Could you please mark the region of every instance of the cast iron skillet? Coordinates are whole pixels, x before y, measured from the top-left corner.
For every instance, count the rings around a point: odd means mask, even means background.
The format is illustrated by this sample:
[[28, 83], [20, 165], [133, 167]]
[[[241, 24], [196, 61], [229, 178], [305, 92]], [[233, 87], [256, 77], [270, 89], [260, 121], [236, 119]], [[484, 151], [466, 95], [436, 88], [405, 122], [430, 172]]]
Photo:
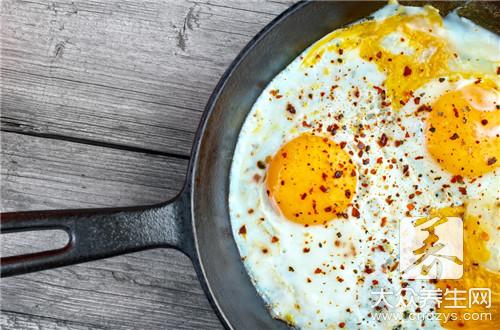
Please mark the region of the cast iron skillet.
[[[285, 324], [271, 318], [245, 271], [231, 233], [227, 201], [231, 160], [240, 128], [253, 103], [269, 81], [310, 44], [334, 29], [368, 15], [383, 6], [386, 2], [314, 2], [296, 4], [280, 15], [254, 37], [233, 62], [221, 79], [209, 100], [196, 136], [186, 182], [178, 197], [158, 205], [108, 209], [91, 209], [2, 213], [1, 233], [54, 229], [64, 229], [70, 237], [68, 245], [61, 249], [19, 256], [1, 258], [1, 276], [9, 276], [63, 266], [151, 248], [168, 247], [179, 249], [191, 258], [201, 283], [211, 303], [226, 328], [253, 329], [286, 328]], [[457, 4], [434, 3], [444, 14]]]

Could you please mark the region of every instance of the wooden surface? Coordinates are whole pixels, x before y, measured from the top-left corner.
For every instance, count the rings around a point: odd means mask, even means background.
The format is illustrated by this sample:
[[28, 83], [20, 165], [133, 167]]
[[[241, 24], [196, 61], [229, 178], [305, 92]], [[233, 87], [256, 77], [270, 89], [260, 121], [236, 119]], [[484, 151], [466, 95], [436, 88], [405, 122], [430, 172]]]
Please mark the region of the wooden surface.
[[[187, 0], [123, 1], [36, 1], [2, 0], [1, 5], [1, 190], [3, 211], [120, 206], [158, 202], [172, 197], [182, 187], [192, 140], [205, 104], [216, 83], [231, 61], [254, 34], [290, 5], [291, 1], [193, 1]], [[176, 251], [159, 249], [1, 280], [1, 307], [0, 328], [7, 329], [197, 329], [222, 328], [204, 295], [188, 258]], [[43, 237], [25, 233], [2, 236], [2, 251], [4, 255], [51, 246], [64, 241], [59, 233]]]

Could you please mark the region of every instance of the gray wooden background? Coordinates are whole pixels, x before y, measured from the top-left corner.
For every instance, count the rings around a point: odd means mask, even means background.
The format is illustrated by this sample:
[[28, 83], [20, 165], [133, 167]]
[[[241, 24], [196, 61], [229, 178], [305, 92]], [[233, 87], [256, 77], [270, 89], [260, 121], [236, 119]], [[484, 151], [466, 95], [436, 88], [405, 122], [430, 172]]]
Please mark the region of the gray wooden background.
[[[205, 103], [222, 73], [239, 51], [259, 30], [290, 5], [292, 1], [157, 0], [153, 1], [131, 0], [45, 1], [2, 0], [1, 6], [1, 190], [3, 211], [136, 205], [162, 201], [174, 196], [183, 183], [193, 137]], [[192, 329], [222, 328], [202, 291], [189, 260], [179, 252], [159, 249], [1, 280], [1, 310], [0, 325], [2, 329]], [[41, 236], [16, 234], [2, 236], [2, 251], [4, 255], [48, 246], [62, 240], [60, 235]]]

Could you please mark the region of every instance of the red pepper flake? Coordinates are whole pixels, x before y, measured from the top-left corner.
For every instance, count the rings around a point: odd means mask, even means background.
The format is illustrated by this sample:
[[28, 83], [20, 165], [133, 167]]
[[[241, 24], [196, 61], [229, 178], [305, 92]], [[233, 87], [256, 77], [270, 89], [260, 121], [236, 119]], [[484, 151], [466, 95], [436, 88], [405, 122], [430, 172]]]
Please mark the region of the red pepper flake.
[[368, 165], [369, 163], [369, 159], [367, 158], [362, 161], [362, 162], [364, 165]]
[[296, 112], [296, 110], [294, 106], [290, 103], [288, 103], [286, 109], [286, 110], [292, 114], [295, 114]]
[[466, 195], [467, 193], [467, 191], [465, 187], [459, 187], [458, 189], [462, 195]]
[[340, 146], [342, 149], [346, 146], [347, 142], [343, 141], [341, 143], [340, 141]]
[[340, 127], [336, 124], [332, 124], [332, 125], [327, 126], [327, 130], [329, 133], [330, 131], [332, 135], [335, 135]]
[[339, 48], [338, 51], [339, 55], [342, 55], [343, 53], [343, 49]]
[[414, 100], [414, 102], [417, 106], [420, 102], [420, 97], [415, 97]]
[[346, 322], [341, 322], [338, 324], [339, 328], [344, 328], [346, 324], [344, 323]]
[[484, 119], [482, 121], [481, 119], [481, 124], [484, 126], [488, 124], [488, 120]]
[[489, 166], [495, 164], [497, 161], [496, 157], [492, 157], [487, 160], [487, 165]]
[[351, 196], [351, 191], [348, 189], [346, 189], [345, 192], [345, 196], [348, 198], [352, 197]]
[[457, 182], [461, 184], [465, 183], [464, 182], [463, 177], [460, 175], [456, 175], [452, 177], [450, 181], [452, 182], [450, 183], [455, 183]]
[[271, 95], [276, 97], [277, 95], [278, 97], [279, 90], [271, 90], [270, 93]]
[[336, 177], [337, 179], [342, 177], [343, 173], [343, 171], [336, 171], [334, 175], [335, 179]]
[[254, 213], [254, 209], [250, 208], [249, 210], [248, 208], [248, 214], [253, 214]]
[[338, 276], [336, 278], [339, 283], [342, 283], [344, 280], [342, 277]]
[[417, 113], [422, 112], [428, 112], [432, 111], [432, 110], [431, 106], [427, 105], [421, 105], [421, 106], [417, 108]]
[[320, 274], [324, 272], [320, 269], [320, 268], [316, 268], [314, 272], [316, 274]]
[[332, 211], [332, 207], [330, 206], [327, 207], [323, 210], [326, 212], [331, 212]]
[[307, 282], [310, 283], [313, 281], [309, 278], [307, 278]]
[[376, 284], [377, 286], [379, 282], [377, 281], [379, 280], [372, 280], [372, 285], [376, 286]]
[[303, 247], [303, 252], [305, 253], [309, 253], [310, 252], [310, 248], [305, 247], [304, 249]]
[[371, 269], [368, 265], [365, 265], [364, 273], [365, 271], [365, 273], [370, 274], [374, 272], [375, 271], [372, 267]]
[[303, 193], [300, 195], [301, 199], [302, 200], [303, 200], [307, 197], [307, 193]]
[[354, 93], [354, 96], [357, 98], [359, 98], [360, 94], [360, 92], [358, 88], [357, 87]]
[[239, 234], [241, 235], [245, 235], [247, 232], [246, 226], [244, 225], [242, 225], [239, 230]]
[[322, 185], [319, 187], [322, 192], [325, 193], [328, 191], [328, 188]]
[[387, 217], [382, 217], [381, 220], [381, 227], [384, 227], [387, 223]]
[[352, 214], [351, 212], [352, 216], [353, 216], [357, 218], [360, 218], [360, 214], [359, 210], [355, 207], [352, 208]]
[[257, 167], [260, 169], [266, 169], [266, 165], [265, 162], [264, 162], [260, 160], [257, 162]]
[[411, 75], [412, 71], [408, 66], [405, 66], [403, 74], [405, 77]]
[[379, 51], [376, 53], [376, 56], [379, 60], [382, 56], [382, 53], [383, 52]]
[[256, 183], [260, 182], [261, 176], [259, 174], [255, 174], [253, 177], [253, 179]]
[[378, 157], [376, 161], [377, 163], [378, 164], [382, 164], [383, 160], [382, 156], [381, 158], [380, 156], [379, 159]]
[[274, 243], [278, 242], [279, 240], [279, 238], [275, 236], [274, 235], [271, 239], [271, 242]]
[[496, 70], [497, 75], [500, 75], [500, 65], [498, 68], [497, 66], [497, 72]]
[[454, 133], [450, 138], [451, 140], [455, 140], [459, 138], [459, 135], [456, 133]]
[[383, 88], [377, 86], [373, 86], [374, 89], [376, 89], [378, 94], [383, 94], [385, 93], [384, 89], [381, 89]]
[[415, 160], [420, 160], [424, 158], [423, 156], [419, 156], [415, 157]]
[[268, 249], [267, 248], [263, 248], [262, 251], [265, 255], [266, 254], [268, 253]]
[[351, 178], [352, 177], [356, 176], [356, 173], [354, 169], [353, 169], [350, 174]]
[[377, 247], [380, 251], [385, 252], [385, 250], [383, 246], [382, 245], [378, 245]]
[[385, 147], [387, 145], [388, 139], [387, 135], [384, 133], [383, 133], [380, 138], [378, 142], [379, 146], [381, 147]]
[[302, 124], [303, 128], [304, 127], [310, 128], [312, 126], [310, 124], [305, 121], [303, 121]]
[[409, 174], [409, 165], [403, 165], [403, 175], [404, 173], [407, 177]]
[[397, 147], [401, 146], [404, 142], [405, 141], [400, 140], [396, 140], [394, 144], [395, 144], [396, 148]]

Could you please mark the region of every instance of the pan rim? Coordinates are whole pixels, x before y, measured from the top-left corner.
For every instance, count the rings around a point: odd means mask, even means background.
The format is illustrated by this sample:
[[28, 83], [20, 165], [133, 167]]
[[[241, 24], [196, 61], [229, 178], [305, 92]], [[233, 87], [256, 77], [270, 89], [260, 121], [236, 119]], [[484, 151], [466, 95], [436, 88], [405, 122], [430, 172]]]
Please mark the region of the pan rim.
[[227, 82], [245, 58], [250, 55], [252, 51], [260, 41], [276, 27], [289, 17], [307, 6], [312, 5], [314, 1], [301, 0], [288, 8], [273, 19], [249, 41], [230, 64], [221, 77], [208, 100], [199, 123], [194, 139], [188, 170], [186, 184], [186, 191], [190, 192], [189, 201], [189, 208], [190, 208], [194, 250], [192, 260], [200, 282], [209, 302], [225, 329], [235, 329], [227, 317], [215, 295], [211, 285], [208, 280], [204, 264], [200, 257], [200, 250], [197, 234], [194, 204], [194, 192], [196, 185], [194, 181], [196, 176], [197, 167], [201, 144], [209, 119], [213, 112], [218, 99], [225, 88]]

